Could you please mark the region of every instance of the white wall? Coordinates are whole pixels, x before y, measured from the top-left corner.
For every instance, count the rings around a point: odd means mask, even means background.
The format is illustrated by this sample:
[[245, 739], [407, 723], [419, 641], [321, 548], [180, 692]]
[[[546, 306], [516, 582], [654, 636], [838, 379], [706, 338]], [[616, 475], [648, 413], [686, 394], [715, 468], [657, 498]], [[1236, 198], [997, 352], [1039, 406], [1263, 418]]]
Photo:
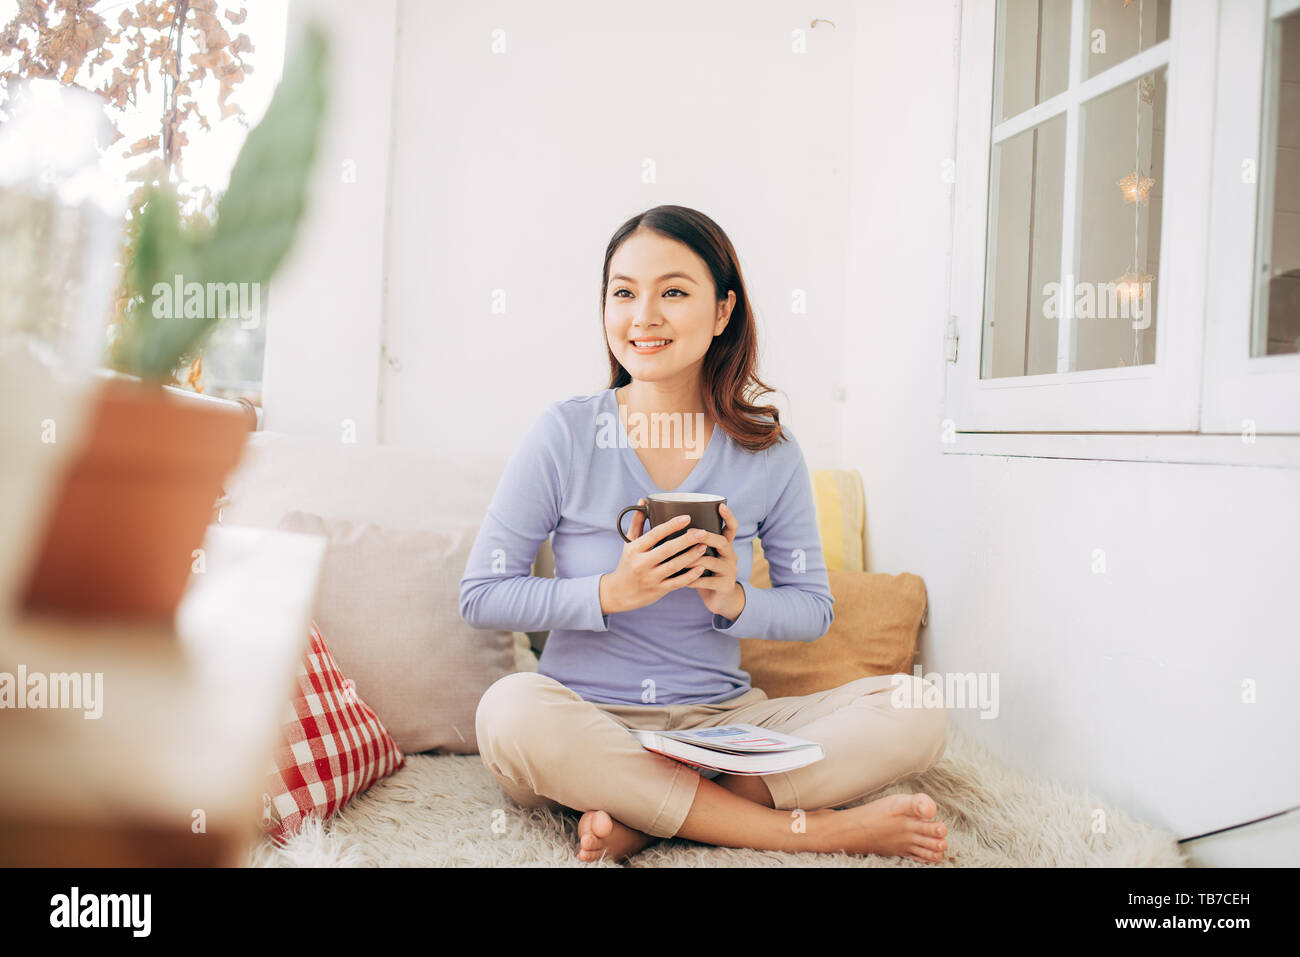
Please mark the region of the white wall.
[[[810, 29], [806, 7], [786, 2], [672, 0], [654, 5], [589, 0], [552, 5], [516, 2], [472, 4], [401, 2], [396, 70], [388, 302], [384, 340], [395, 364], [384, 364], [379, 422], [381, 441], [443, 448], [451, 455], [506, 454], [547, 402], [608, 386], [599, 297], [604, 248], [615, 228], [635, 213], [666, 202], [698, 208], [718, 222], [735, 243], [759, 319], [762, 378], [786, 394], [769, 398], [782, 409], [810, 459], [823, 467], [837, 460], [839, 348], [843, 325], [852, 4], [835, 0], [814, 11], [837, 24]], [[802, 27], [807, 35], [807, 53], [791, 53], [791, 31]], [[790, 313], [795, 288], [807, 291], [807, 315]], [[656, 183], [642, 182], [644, 160], [654, 161]], [[505, 294], [505, 314], [492, 312], [494, 289]], [[504, 31], [505, 53], [493, 53], [495, 30]]]
[[[947, 300], [947, 252], [950, 247], [951, 193], [938, 171], [954, 149], [953, 58], [958, 4], [934, 0], [906, 5], [872, 5], [857, 34], [849, 288], [870, 293], [849, 298], [845, 342], [847, 393], [843, 429], [844, 463], [862, 469], [867, 493], [869, 569], [912, 572], [925, 578], [932, 607], [919, 661], [925, 672], [997, 672], [1001, 713], [991, 721], [968, 709], [953, 716], [1014, 766], [1047, 774], [1186, 837], [1295, 805], [1300, 798], [1295, 686], [1300, 669], [1294, 571], [1300, 566], [1300, 473], [1296, 470], [944, 455], [940, 439], [944, 382], [942, 343]], [[1300, 816], [1188, 845], [1206, 863], [1300, 863]], [[1241, 681], [1258, 682], [1258, 704], [1241, 704]], [[1094, 548], [1105, 549], [1107, 572], [1092, 573]], [[885, 151], [878, 147], [882, 131], [890, 131], [901, 145]]]
[[315, 14], [329, 31], [334, 65], [330, 77], [328, 118], [316, 160], [309, 206], [292, 251], [270, 287], [263, 397], [263, 429], [364, 444], [376, 441], [391, 123], [392, 67], [396, 12], [396, 0], [373, 0], [365, 5], [364, 17], [350, 0], [291, 0], [285, 63], [292, 59], [305, 19]]
[[[780, 2], [643, 5], [371, 2], [363, 18], [341, 0], [321, 0], [354, 48], [310, 235], [272, 293], [267, 365], [267, 428], [336, 437], [341, 417], [372, 425], [359, 439], [440, 449], [449, 456], [504, 457], [547, 401], [604, 387], [606, 372], [597, 301], [604, 244], [630, 214], [665, 201], [699, 207], [732, 235], [760, 312], [761, 375], [788, 394], [778, 401], [814, 467], [858, 467], [866, 480], [869, 569], [922, 574], [932, 603], [920, 661], [925, 671], [998, 673], [1001, 716], [953, 715], [1013, 765], [1057, 778], [1186, 836], [1296, 804], [1300, 780], [1292, 738], [1297, 655], [1293, 570], [1300, 566], [1300, 472], [1270, 469], [942, 455], [940, 439], [952, 188], [941, 174], [954, 149], [956, 0], [799, 6]], [[1295, 816], [1192, 846], [1206, 863], [1300, 863]], [[836, 22], [807, 32], [808, 53], [790, 54], [790, 35], [813, 15]], [[356, 184], [326, 184], [346, 156], [359, 158]], [[790, 315], [791, 290], [808, 290], [809, 314]], [[1258, 681], [1258, 704], [1240, 704], [1242, 679]], [[639, 181], [645, 157], [656, 160], [658, 183]], [[1107, 574], [1092, 574], [1093, 549], [1106, 549]], [[489, 52], [495, 28], [505, 29], [506, 54]], [[506, 291], [506, 313], [490, 311], [495, 289]]]

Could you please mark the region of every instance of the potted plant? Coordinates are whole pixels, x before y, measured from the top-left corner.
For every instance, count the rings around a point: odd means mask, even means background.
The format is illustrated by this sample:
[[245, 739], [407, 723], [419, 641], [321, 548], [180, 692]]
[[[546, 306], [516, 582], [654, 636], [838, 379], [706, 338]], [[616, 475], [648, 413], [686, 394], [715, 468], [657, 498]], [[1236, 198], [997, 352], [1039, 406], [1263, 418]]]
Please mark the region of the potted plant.
[[239, 407], [194, 396], [191, 401], [163, 387], [220, 323], [238, 316], [263, 289], [289, 250], [305, 208], [308, 180], [324, 111], [326, 40], [320, 28], [309, 28], [259, 124], [249, 132], [211, 226], [183, 226], [175, 190], [169, 183], [148, 187], [132, 221], [133, 240], [124, 275], [128, 304], [111, 349], [109, 364], [116, 372], [97, 383], [83, 443], [70, 457], [31, 562], [20, 604], [28, 610], [170, 621], [183, 592], [225, 476], [238, 461], [251, 424]]

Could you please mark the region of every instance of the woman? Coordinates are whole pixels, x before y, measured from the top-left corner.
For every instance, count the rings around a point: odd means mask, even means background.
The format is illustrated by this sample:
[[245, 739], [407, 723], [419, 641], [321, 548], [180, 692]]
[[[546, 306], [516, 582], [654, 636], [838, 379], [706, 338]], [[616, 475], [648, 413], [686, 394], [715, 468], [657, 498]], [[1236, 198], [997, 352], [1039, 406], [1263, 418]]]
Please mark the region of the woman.
[[[550, 630], [538, 671], [508, 675], [491, 685], [478, 704], [476, 726], [481, 757], [508, 796], [520, 806], [579, 810], [580, 860], [625, 859], [659, 838], [675, 836], [713, 845], [792, 851], [874, 853], [928, 862], [942, 860], [947, 835], [929, 795], [899, 793], [853, 809], [831, 810], [933, 766], [945, 748], [946, 716], [943, 708], [894, 707], [891, 693], [914, 676], [867, 677], [809, 696], [768, 699], [739, 667], [739, 637], [811, 642], [825, 633], [834, 617], [809, 476], [800, 448], [774, 408], [750, 403], [771, 390], [757, 378], [754, 322], [733, 244], [710, 218], [690, 208], [663, 205], [631, 218], [606, 247], [601, 303], [611, 376], [609, 389], [552, 404], [530, 429], [507, 465], [470, 555], [460, 594], [460, 614], [474, 627], [522, 631]], [[745, 722], [820, 742], [825, 758], [795, 771], [764, 776], [708, 775], [642, 748], [626, 728], [683, 729]], [[647, 531], [637, 511], [625, 544], [613, 524], [622, 507], [664, 490], [723, 495], [724, 535], [694, 531], [671, 543], [662, 540], [685, 524], [665, 523]], [[758, 536], [770, 563], [771, 590], [750, 587], [753, 539]], [[529, 575], [537, 550], [553, 531], [554, 579]], [[674, 421], [681, 424], [665, 444], [626, 424]]]

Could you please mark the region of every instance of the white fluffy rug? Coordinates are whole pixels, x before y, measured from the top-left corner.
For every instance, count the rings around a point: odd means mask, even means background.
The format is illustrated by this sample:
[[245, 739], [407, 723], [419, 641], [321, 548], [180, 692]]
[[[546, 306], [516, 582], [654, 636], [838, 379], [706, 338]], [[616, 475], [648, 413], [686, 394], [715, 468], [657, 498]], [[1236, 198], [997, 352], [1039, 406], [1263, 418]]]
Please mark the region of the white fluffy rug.
[[311, 818], [300, 834], [282, 848], [265, 839], [249, 850], [249, 866], [394, 866], [757, 867], [770, 866], [885, 867], [1014, 867], [1031, 866], [1192, 867], [1171, 833], [1154, 828], [1087, 795], [1068, 792], [1057, 784], [1028, 777], [1004, 766], [983, 746], [950, 722], [948, 751], [928, 773], [855, 801], [857, 805], [888, 794], [924, 791], [933, 797], [949, 830], [947, 858], [942, 864], [925, 864], [902, 858], [760, 851], [714, 847], [677, 838], [657, 843], [621, 865], [605, 860], [589, 864], [576, 859], [578, 814], [519, 809], [501, 791], [477, 755], [408, 755], [405, 768], [371, 788], [326, 823]]

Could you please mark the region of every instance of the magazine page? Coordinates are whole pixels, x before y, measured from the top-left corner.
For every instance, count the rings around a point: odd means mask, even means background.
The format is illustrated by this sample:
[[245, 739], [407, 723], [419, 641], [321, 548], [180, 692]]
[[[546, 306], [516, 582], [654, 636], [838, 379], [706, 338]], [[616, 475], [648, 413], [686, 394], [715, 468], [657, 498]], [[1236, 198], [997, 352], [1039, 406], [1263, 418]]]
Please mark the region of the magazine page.
[[706, 748], [743, 754], [781, 752], [813, 747], [817, 747], [816, 743], [769, 729], [765, 729], [749, 724], [733, 724], [697, 729], [658, 732], [664, 736]]
[[[629, 729], [646, 749], [702, 770], [710, 778], [719, 772], [738, 774], [766, 774], [792, 770], [823, 759], [824, 754], [820, 745], [810, 742], [804, 747], [782, 750], [768, 750], [755, 752], [719, 750], [711, 746], [707, 747], [665, 736], [664, 732]], [[742, 734], [751, 735], [751, 731], [744, 730]]]

